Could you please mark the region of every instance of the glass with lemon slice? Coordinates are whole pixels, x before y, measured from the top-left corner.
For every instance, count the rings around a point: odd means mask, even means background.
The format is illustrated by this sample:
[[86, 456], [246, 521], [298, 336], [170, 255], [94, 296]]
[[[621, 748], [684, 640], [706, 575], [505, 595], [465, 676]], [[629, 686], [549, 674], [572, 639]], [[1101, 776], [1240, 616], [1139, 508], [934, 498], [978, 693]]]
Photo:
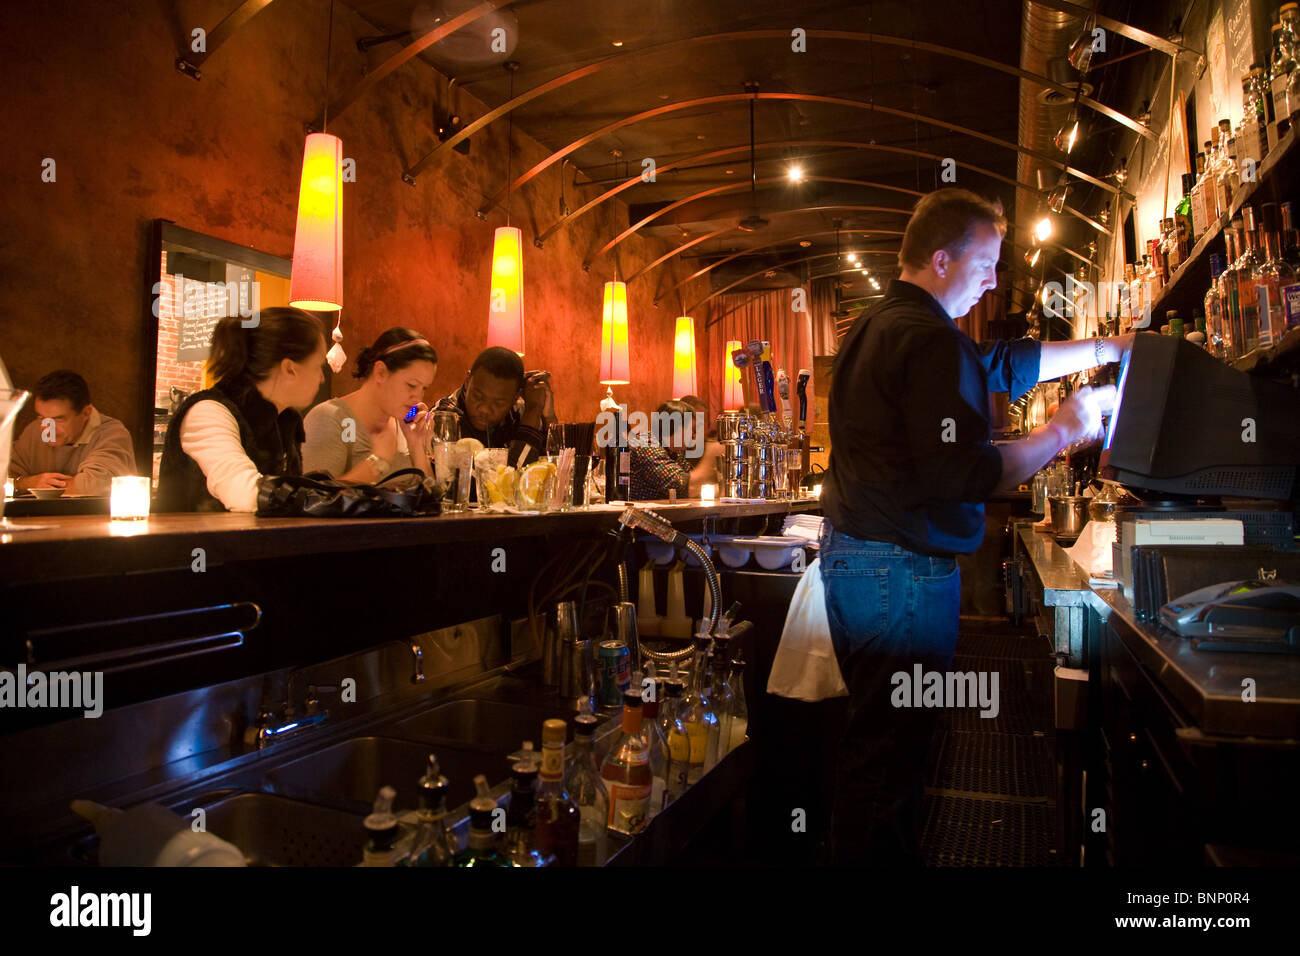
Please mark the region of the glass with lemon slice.
[[544, 459], [540, 459], [524, 467], [518, 472], [515, 488], [516, 492], [515, 505], [519, 510], [528, 511], [547, 512], [552, 510], [552, 500], [557, 474], [557, 467], [554, 462]]

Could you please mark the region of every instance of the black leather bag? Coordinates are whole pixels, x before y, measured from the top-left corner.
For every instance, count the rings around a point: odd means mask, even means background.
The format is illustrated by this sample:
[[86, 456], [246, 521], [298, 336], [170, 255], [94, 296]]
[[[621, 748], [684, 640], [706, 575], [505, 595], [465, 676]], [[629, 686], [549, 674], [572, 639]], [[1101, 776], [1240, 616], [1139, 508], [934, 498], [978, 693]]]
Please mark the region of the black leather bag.
[[313, 473], [302, 476], [262, 476], [258, 482], [258, 516], [277, 517], [353, 518], [368, 517], [412, 517], [440, 515], [440, 494], [435, 483], [418, 469], [409, 468], [394, 472], [374, 484], [349, 483], [336, 480], [323, 473]]

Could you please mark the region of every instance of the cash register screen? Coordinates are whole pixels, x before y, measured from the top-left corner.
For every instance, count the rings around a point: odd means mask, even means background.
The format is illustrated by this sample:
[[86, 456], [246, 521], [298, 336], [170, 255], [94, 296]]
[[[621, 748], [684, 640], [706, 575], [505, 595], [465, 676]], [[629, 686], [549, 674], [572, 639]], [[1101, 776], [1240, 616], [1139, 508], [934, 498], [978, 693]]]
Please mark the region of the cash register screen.
[[1130, 364], [1131, 352], [1125, 354], [1122, 360], [1115, 402], [1110, 418], [1103, 445], [1103, 450], [1110, 449], [1121, 407]]

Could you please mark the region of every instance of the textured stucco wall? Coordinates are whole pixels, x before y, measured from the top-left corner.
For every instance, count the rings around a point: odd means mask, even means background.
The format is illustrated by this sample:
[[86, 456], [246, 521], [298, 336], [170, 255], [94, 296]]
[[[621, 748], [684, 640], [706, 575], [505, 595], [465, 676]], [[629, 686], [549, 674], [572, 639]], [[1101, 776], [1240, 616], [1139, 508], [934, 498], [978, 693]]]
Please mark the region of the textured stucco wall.
[[[145, 260], [150, 224], [154, 218], [286, 258], [291, 256], [304, 124], [322, 106], [327, 0], [276, 0], [208, 59], [199, 83], [176, 73], [172, 63], [191, 26], [213, 27], [233, 6], [232, 0], [5, 3], [0, 14], [0, 112], [10, 141], [0, 153], [0, 354], [21, 386], [54, 367], [78, 368], [90, 382], [95, 403], [136, 430], [140, 402]], [[473, 210], [504, 181], [505, 127], [502, 122], [473, 138], [469, 157], [450, 152], [408, 187], [399, 174], [436, 143], [430, 114], [435, 97], [446, 97], [444, 79], [419, 60], [407, 64], [328, 125], [356, 163], [357, 183], [345, 185], [345, 346], [351, 356], [387, 326], [408, 324], [429, 334], [441, 358], [431, 398], [453, 391], [486, 338], [491, 235], [505, 215], [499, 210], [482, 223]], [[583, 274], [581, 261], [627, 224], [626, 205], [615, 201], [555, 235], [541, 251], [530, 242], [558, 214], [558, 165], [513, 198], [513, 222], [525, 229], [526, 366], [553, 370], [560, 418], [594, 417], [604, 389], [596, 383], [601, 287], [616, 265], [608, 255]], [[616, 391], [635, 408], [653, 408], [671, 389], [674, 305], [651, 306], [655, 283], [666, 289], [686, 273], [662, 267], [628, 288], [634, 383]], [[375, 32], [342, 3], [336, 4], [331, 87], [336, 95], [362, 75], [366, 61], [354, 39]], [[666, 249], [662, 242], [632, 238], [619, 248], [621, 272], [629, 275]], [[515, 174], [548, 153], [516, 127]], [[458, 109], [469, 119], [486, 110], [462, 91]], [[55, 159], [56, 182], [42, 182], [42, 161]], [[350, 374], [335, 377], [336, 394], [354, 386]], [[571, 208], [590, 193], [568, 190]], [[704, 316], [697, 316], [697, 338], [703, 343]]]

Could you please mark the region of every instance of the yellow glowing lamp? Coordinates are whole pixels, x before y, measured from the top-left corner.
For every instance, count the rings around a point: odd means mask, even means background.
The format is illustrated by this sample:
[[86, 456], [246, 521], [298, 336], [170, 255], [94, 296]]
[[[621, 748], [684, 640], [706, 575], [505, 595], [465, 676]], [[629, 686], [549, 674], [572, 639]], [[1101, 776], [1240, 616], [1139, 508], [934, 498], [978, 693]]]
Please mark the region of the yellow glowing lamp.
[[674, 343], [674, 365], [672, 398], [678, 399], [686, 395], [695, 395], [697, 387], [696, 372], [696, 350], [693, 317], [681, 316], [676, 319]]
[[522, 231], [516, 227], [499, 227], [495, 230], [491, 270], [491, 285], [487, 345], [504, 347], [515, 352], [522, 357], [524, 353], [524, 314], [522, 292]]
[[723, 410], [740, 410], [744, 405], [744, 395], [740, 369], [736, 368], [731, 358], [733, 351], [741, 348], [742, 343], [736, 340], [731, 340], [726, 343], [724, 355], [724, 385]]
[[342, 306], [342, 140], [330, 134], [314, 133], [306, 136], [295, 236], [289, 302], [290, 306], [317, 311], [339, 310]]
[[599, 383], [609, 385], [622, 385], [630, 383], [630, 376], [626, 284], [620, 280], [604, 283], [600, 350]]

